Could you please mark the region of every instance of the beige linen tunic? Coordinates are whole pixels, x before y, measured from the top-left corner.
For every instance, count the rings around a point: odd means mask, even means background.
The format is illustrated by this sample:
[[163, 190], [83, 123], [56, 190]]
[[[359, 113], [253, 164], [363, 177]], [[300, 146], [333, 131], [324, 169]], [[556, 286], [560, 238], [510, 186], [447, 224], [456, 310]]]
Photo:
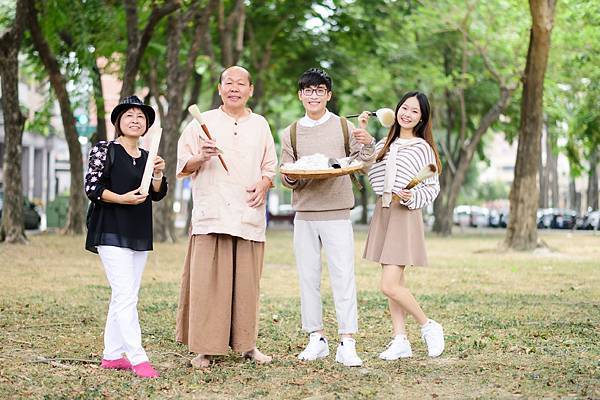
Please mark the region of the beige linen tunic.
[[[237, 121], [219, 108], [202, 113], [202, 117], [218, 147], [225, 152], [222, 156], [229, 170], [229, 175], [225, 170], [217, 157], [213, 157], [191, 175], [192, 183], [193, 208], [191, 222], [193, 235], [215, 233], [227, 234], [248, 240], [265, 242], [266, 204], [256, 208], [249, 207], [246, 202], [248, 197], [247, 188], [260, 181], [263, 176], [273, 180], [277, 163], [274, 141], [267, 121], [260, 115], [253, 113]], [[184, 167], [191, 157], [199, 153], [202, 141], [199, 136], [206, 138], [199, 123], [194, 119], [185, 128], [179, 140], [178, 147], [177, 177], [182, 178], [188, 175], [182, 172]]]

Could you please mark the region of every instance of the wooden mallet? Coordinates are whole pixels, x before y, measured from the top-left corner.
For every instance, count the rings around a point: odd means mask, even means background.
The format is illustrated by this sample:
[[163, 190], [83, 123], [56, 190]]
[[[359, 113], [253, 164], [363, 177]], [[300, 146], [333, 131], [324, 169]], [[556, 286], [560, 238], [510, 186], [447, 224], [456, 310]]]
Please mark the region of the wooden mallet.
[[[192, 116], [200, 125], [204, 133], [209, 140], [213, 140], [213, 139], [209, 131], [202, 118], [201, 112], [197, 105], [194, 104], [188, 107], [189, 112]], [[229, 171], [220, 153], [218, 156], [220, 162], [228, 174]], [[220, 150], [217, 148], [218, 152]]]

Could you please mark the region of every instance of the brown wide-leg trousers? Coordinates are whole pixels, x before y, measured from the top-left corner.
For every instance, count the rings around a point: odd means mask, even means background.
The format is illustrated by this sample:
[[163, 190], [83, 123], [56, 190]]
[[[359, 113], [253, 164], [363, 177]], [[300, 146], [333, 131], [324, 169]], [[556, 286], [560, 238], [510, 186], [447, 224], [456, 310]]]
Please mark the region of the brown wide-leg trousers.
[[256, 345], [258, 329], [259, 284], [262, 271], [264, 252], [264, 242], [255, 242], [224, 234], [210, 234], [206, 235], [191, 235], [182, 277], [179, 305], [177, 315], [176, 340], [188, 345], [190, 352], [208, 355], [226, 355], [230, 347], [237, 352], [251, 351]]

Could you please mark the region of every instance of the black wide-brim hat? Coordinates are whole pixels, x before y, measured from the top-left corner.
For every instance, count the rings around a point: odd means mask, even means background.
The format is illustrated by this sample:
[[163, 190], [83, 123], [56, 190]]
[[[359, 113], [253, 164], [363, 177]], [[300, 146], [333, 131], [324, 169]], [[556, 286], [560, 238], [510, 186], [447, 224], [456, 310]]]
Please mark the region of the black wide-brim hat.
[[141, 109], [145, 115], [147, 120], [147, 130], [151, 127], [155, 120], [155, 112], [153, 108], [143, 103], [136, 95], [135, 95], [124, 98], [121, 103], [114, 108], [111, 113], [111, 121], [114, 126], [119, 115], [128, 109], [136, 107]]

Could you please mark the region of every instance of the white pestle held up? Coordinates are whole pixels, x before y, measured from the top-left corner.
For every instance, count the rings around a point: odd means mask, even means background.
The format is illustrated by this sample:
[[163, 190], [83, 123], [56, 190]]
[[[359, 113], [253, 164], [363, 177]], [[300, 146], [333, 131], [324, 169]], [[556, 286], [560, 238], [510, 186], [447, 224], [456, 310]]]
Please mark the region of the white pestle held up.
[[159, 124], [155, 124], [154, 126], [150, 128], [149, 134], [151, 142], [149, 149], [149, 152], [142, 179], [140, 187], [140, 193], [146, 195], [149, 193], [150, 183], [154, 169], [154, 163], [158, 150], [162, 134], [162, 129]]

